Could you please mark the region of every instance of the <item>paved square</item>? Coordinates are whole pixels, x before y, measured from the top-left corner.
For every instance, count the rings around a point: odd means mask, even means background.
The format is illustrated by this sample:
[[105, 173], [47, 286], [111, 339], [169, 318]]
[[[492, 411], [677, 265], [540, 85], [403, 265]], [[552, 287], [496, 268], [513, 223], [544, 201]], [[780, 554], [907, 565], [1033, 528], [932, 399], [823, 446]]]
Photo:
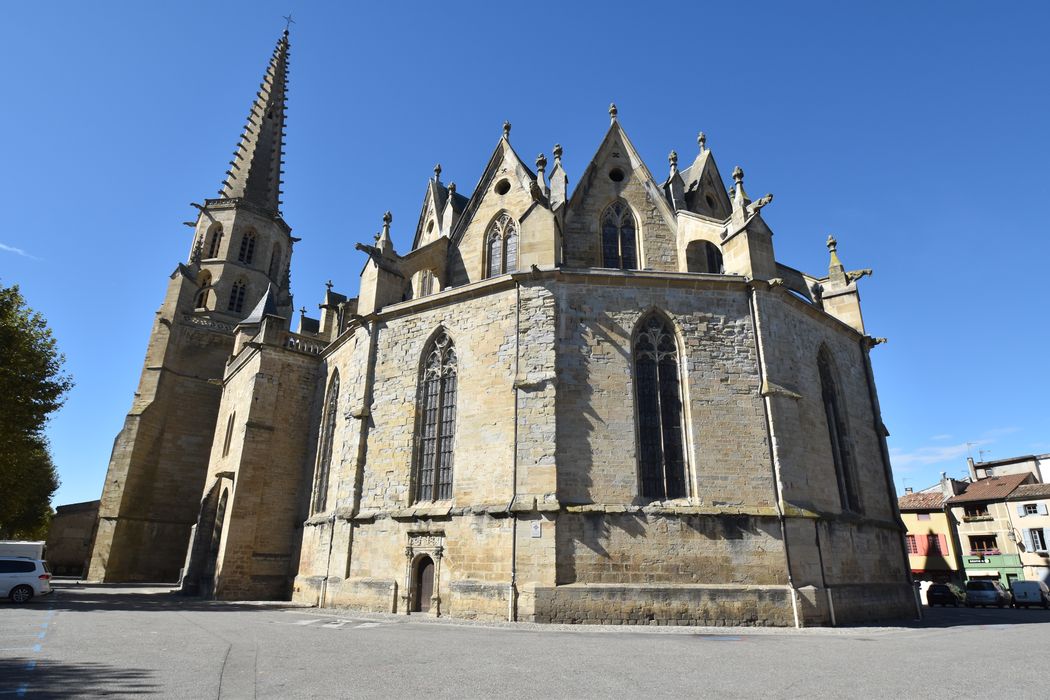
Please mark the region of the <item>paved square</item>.
[[844, 629], [651, 628], [473, 624], [391, 615], [369, 615], [267, 604], [209, 603], [172, 596], [163, 588], [60, 585], [56, 594], [22, 607], [0, 602], [0, 697], [134, 697], [149, 695], [168, 698], [461, 697], [607, 697], [627, 694], [651, 697], [785, 698], [898, 697], [978, 697], [1046, 698], [1045, 657], [1050, 644], [1050, 612], [1041, 610], [929, 609], [926, 621], [905, 627], [859, 627]]

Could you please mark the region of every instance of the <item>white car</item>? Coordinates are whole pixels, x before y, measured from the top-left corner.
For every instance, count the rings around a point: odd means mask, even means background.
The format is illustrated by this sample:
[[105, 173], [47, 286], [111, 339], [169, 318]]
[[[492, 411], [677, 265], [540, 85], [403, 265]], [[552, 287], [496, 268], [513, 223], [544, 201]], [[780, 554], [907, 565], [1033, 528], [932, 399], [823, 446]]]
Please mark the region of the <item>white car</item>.
[[50, 583], [51, 574], [46, 561], [26, 557], [8, 556], [0, 556], [0, 598], [7, 597], [15, 603], [26, 603], [34, 597], [50, 594], [52, 590]]

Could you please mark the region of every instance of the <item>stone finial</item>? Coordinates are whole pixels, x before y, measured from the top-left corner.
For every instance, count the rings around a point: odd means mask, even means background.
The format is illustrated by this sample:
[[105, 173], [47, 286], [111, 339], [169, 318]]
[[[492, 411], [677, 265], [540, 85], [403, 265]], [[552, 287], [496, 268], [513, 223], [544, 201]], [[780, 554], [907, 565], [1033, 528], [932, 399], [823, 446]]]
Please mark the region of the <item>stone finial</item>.
[[826, 244], [828, 248], [831, 253], [835, 253], [837, 249], [837, 240], [832, 236], [834, 235], [829, 235], [827, 239]]
[[561, 144], [555, 144], [552, 151], [554, 157], [556, 165], [560, 163], [562, 156], [563, 150]]
[[440, 163], [438, 163], [434, 166], [433, 173], [434, 171], [435, 180], [440, 180], [440, 176], [442, 171], [442, 167]]
[[616, 123], [618, 115], [618, 111], [617, 107], [615, 103], [610, 103], [609, 110], [608, 110], [611, 121]]
[[732, 176], [734, 180], [738, 185], [742, 185], [744, 177], [744, 172], [740, 166], [736, 166], [732, 172]]
[[702, 131], [698, 133], [697, 141], [700, 151], [702, 152], [706, 151], [706, 134]]
[[510, 140], [509, 139], [511, 128], [511, 123], [508, 121], [504, 121], [503, 126], [503, 138]]
[[668, 159], [672, 173], [677, 170], [678, 160], [678, 156], [677, 151], [673, 150], [668, 154]]
[[383, 216], [384, 227], [388, 229], [392, 221], [392, 214], [389, 210]]
[[456, 184], [455, 182], [451, 182], [448, 186], [448, 192], [450, 196], [455, 194], [456, 190]]
[[544, 154], [542, 153], [537, 156], [535, 163], [538, 171], [540, 172], [544, 172], [547, 165], [547, 160]]

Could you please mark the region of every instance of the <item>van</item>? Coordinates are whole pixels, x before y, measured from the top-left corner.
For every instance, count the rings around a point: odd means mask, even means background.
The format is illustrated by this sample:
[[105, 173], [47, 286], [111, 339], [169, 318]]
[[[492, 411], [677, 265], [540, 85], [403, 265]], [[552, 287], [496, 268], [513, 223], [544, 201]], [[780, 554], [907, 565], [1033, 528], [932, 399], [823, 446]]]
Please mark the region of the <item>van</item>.
[[20, 604], [29, 602], [33, 597], [50, 594], [52, 590], [50, 583], [51, 573], [46, 561], [18, 556], [0, 556], [0, 597], [8, 597], [12, 602]]
[[1010, 587], [1014, 597], [1013, 606], [1018, 607], [1042, 606], [1045, 609], [1050, 609], [1050, 589], [1047, 584], [1041, 581], [1014, 581]]
[[39, 560], [46, 559], [46, 546], [44, 541], [26, 541], [0, 540], [0, 556], [15, 557], [27, 557]]

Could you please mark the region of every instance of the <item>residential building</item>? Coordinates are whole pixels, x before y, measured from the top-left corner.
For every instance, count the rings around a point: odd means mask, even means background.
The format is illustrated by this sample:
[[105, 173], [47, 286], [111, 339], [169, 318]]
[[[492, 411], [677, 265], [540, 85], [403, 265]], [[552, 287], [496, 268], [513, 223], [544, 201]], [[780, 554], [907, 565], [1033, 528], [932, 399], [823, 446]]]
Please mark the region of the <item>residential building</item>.
[[907, 492], [897, 500], [907, 532], [906, 543], [913, 579], [923, 582], [946, 582], [961, 583], [965, 577], [961, 563], [962, 558], [952, 521], [944, 502], [953, 495], [952, 486], [960, 483], [944, 479], [941, 483], [921, 492]]
[[1050, 454], [1042, 454], [1040, 455], [1026, 455], [980, 462], [976, 462], [971, 458], [967, 459], [970, 476], [973, 481], [995, 476], [1004, 476], [1010, 474], [1031, 473], [1038, 484], [1044, 482], [1044, 470], [1050, 468]]
[[1024, 484], [1016, 488], [1006, 499], [1009, 506], [1008, 510], [1015, 539], [1020, 545], [1020, 557], [1025, 580], [1038, 580], [1050, 583], [1050, 513], [1050, 484]]
[[950, 515], [958, 533], [967, 579], [995, 579], [1008, 586], [1013, 580], [1024, 580], [1018, 540], [1006, 499], [1020, 485], [1036, 482], [1035, 476], [1029, 471], [998, 477], [991, 477], [965, 484], [965, 491], [946, 500]]

